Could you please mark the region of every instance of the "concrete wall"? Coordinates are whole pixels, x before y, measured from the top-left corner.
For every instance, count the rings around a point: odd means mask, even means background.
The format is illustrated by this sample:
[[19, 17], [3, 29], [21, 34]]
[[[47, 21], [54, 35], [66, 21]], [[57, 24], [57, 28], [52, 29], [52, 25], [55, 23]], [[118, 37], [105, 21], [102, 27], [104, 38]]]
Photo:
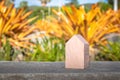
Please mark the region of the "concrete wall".
[[91, 62], [89, 67], [88, 68], [83, 70], [79, 69], [66, 69], [65, 70], [64, 65], [65, 67], [64, 62], [44, 62], [46, 63], [42, 62], [43, 63], [39, 62], [0, 62], [0, 80], [120, 80], [120, 62], [101, 62], [97, 61], [99, 62]]

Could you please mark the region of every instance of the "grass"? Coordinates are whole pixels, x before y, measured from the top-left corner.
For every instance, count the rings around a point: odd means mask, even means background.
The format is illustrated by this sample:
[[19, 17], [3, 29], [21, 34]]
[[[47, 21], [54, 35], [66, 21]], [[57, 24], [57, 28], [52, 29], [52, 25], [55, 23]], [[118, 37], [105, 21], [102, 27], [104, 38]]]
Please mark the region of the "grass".
[[100, 52], [99, 53], [96, 57], [96, 60], [109, 61], [120, 61], [120, 42], [110, 42], [105, 46], [100, 46], [99, 49], [100, 47]]
[[40, 41], [37, 40], [36, 47], [34, 47], [33, 52], [34, 53], [32, 53], [27, 57], [26, 58], [27, 61], [63, 61], [64, 60], [65, 48], [64, 46], [65, 44], [64, 40], [54, 37], [49, 37], [51, 38], [45, 37]]

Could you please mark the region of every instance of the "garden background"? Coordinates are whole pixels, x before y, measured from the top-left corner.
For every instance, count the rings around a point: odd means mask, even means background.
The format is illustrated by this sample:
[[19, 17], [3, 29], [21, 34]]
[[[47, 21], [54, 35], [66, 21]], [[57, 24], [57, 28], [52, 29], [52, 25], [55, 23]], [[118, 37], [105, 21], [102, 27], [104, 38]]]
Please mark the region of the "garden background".
[[41, 6], [28, 6], [28, 5], [27, 1], [22, 1], [19, 6], [20, 7], [15, 7], [14, 4], [15, 0], [0, 0], [0, 60], [3, 61], [56, 61], [64, 61], [65, 59], [65, 44], [72, 36], [76, 34], [80, 34], [89, 42], [90, 48], [89, 52], [91, 59], [92, 60], [113, 61], [119, 61], [120, 59], [120, 11], [119, 9], [120, 5], [120, 1], [118, 0], [118, 10], [116, 11], [113, 10], [113, 4], [114, 4], [113, 0], [108, 0], [108, 2], [102, 2], [102, 0], [100, 2], [92, 4], [89, 3], [80, 5], [77, 0], [72, 0], [62, 6], [48, 6], [46, 5], [52, 1], [53, 0], [39, 0], [41, 4]]

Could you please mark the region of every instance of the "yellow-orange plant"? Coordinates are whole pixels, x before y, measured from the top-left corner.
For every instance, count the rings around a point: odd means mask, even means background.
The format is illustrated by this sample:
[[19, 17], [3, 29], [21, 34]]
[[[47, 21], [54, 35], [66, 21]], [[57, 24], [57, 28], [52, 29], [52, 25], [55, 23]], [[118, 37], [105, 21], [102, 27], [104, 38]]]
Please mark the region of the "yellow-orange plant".
[[18, 47], [20, 47], [29, 48], [29, 47], [31, 44], [27, 38], [24, 37], [26, 36], [31, 33], [32, 33], [35, 28], [34, 27], [30, 27], [29, 24], [29, 23], [35, 19], [36, 18], [26, 19], [32, 12], [31, 11], [26, 13], [25, 12], [24, 8], [19, 9], [17, 10], [12, 3], [11, 5], [7, 7], [6, 5], [5, 7], [5, 0], [2, 0], [0, 3], [0, 46], [1, 46], [3, 42], [4, 42], [6, 38], [10, 41], [11, 45]]
[[58, 12], [55, 10], [52, 11], [58, 16], [56, 17], [50, 17], [46, 20], [38, 20], [36, 23], [36, 27], [40, 29], [41, 31], [45, 31], [46, 33], [47, 34], [51, 36], [52, 35], [59, 37], [64, 38], [67, 40], [73, 36], [75, 34], [80, 34], [88, 41], [90, 45], [100, 44], [104, 44], [106, 41], [105, 35], [106, 37], [106, 35], [114, 32], [118, 32], [119, 30], [119, 28], [115, 25], [114, 24], [117, 20], [118, 22], [118, 18], [115, 16], [113, 15], [116, 15], [116, 11], [115, 13], [112, 9], [110, 9], [104, 12], [101, 11], [99, 7], [95, 4], [95, 6], [94, 4], [89, 12], [86, 12], [83, 6], [81, 6], [78, 8], [77, 8], [73, 5], [69, 8], [65, 6], [62, 7], [63, 11], [64, 12]]

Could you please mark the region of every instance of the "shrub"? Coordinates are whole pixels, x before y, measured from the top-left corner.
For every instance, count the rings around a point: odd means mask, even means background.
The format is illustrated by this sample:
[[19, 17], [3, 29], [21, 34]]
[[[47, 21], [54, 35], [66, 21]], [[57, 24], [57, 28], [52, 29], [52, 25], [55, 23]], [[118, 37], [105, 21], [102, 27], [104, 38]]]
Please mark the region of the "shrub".
[[96, 60], [109, 61], [120, 61], [120, 42], [109, 42], [108, 45], [103, 46], [102, 44], [99, 48], [100, 48], [100, 51], [96, 57]]
[[57, 37], [53, 37], [47, 38], [49, 37], [43, 37], [45, 38], [41, 39], [40, 43], [37, 39], [36, 48], [35, 46], [32, 52], [29, 56], [26, 57], [26, 60], [31, 61], [63, 61], [64, 59], [65, 48], [64, 47], [65, 44], [63, 39], [55, 38]]
[[5, 0], [2, 0], [0, 3], [0, 47], [1, 47], [3, 42], [5, 38], [8, 40], [9, 40], [10, 44], [15, 47], [20, 47], [29, 48], [30, 44], [31, 45], [33, 44], [29, 42], [29, 39], [25, 38], [28, 34], [32, 33], [35, 28], [34, 27], [30, 27], [29, 23], [35, 19], [36, 17], [30, 19], [26, 19], [32, 12], [30, 11], [26, 13], [23, 11], [26, 9], [22, 8], [17, 10], [18, 9], [14, 8], [14, 6], [12, 3], [9, 7], [5, 6]]
[[106, 35], [111, 33], [118, 32], [119, 30], [118, 26], [117, 26], [114, 24], [118, 21], [118, 17], [114, 15], [117, 15], [117, 13], [110, 9], [104, 12], [101, 11], [100, 7], [96, 6], [98, 5], [96, 3], [95, 6], [94, 4], [89, 12], [86, 12], [83, 6], [81, 6], [78, 8], [77, 8], [73, 5], [69, 8], [70, 7], [63, 6], [63, 14], [62, 12], [58, 12], [55, 10], [52, 11], [58, 16], [56, 17], [48, 17], [48, 19], [46, 20], [38, 20], [36, 23], [36, 27], [42, 31], [45, 31], [47, 35], [54, 36], [62, 38], [63, 38], [63, 36], [66, 41], [72, 37], [72, 36], [76, 34], [80, 34], [88, 41], [91, 46], [94, 46], [98, 44], [105, 44], [107, 42], [105, 37]]

